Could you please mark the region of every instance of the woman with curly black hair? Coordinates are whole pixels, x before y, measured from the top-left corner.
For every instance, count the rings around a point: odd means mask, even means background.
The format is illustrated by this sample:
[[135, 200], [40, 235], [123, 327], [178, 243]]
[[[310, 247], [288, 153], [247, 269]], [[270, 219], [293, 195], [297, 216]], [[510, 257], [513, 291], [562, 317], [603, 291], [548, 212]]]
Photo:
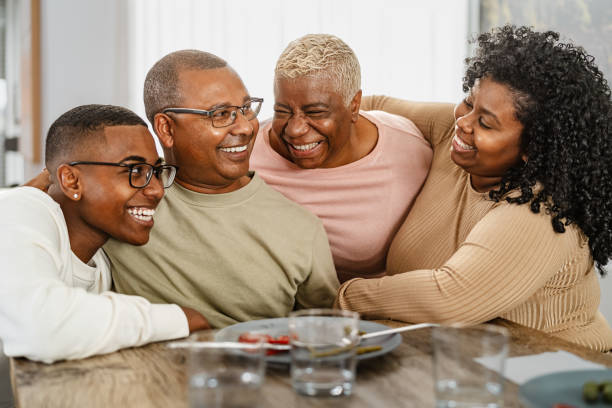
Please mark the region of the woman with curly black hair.
[[608, 84], [590, 56], [581, 47], [559, 42], [559, 34], [552, 32], [536, 32], [524, 27], [505, 26], [478, 37], [479, 48], [475, 57], [469, 59], [463, 87], [468, 96], [453, 109], [449, 105], [414, 103], [383, 97], [375, 97], [364, 101], [365, 109], [380, 109], [406, 116], [415, 122], [433, 146], [434, 157], [430, 174], [408, 217], [392, 243], [387, 260], [387, 276], [379, 279], [353, 279], [340, 288], [337, 303], [340, 307], [358, 311], [369, 318], [388, 318], [412, 322], [457, 322], [476, 324], [500, 317], [597, 350], [611, 350], [612, 330], [599, 311], [600, 291], [596, 268], [602, 273], [612, 254], [612, 108]]

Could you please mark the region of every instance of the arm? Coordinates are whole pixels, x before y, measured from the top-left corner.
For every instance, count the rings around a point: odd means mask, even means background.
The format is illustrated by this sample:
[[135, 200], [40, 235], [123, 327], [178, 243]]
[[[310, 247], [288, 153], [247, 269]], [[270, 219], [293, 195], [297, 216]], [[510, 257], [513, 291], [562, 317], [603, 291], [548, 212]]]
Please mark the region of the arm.
[[326, 233], [321, 223], [319, 222], [316, 229], [313, 240], [311, 269], [308, 277], [298, 288], [296, 296], [296, 301], [298, 308], [323, 308], [332, 306], [339, 284]]
[[57, 360], [81, 358], [97, 354], [108, 353], [124, 347], [138, 346], [150, 342], [186, 336], [188, 332], [188, 323], [182, 310], [177, 305], [153, 305], [141, 297], [120, 295], [112, 292], [98, 294], [88, 293], [84, 289], [68, 286], [61, 278], [62, 263], [70, 261], [72, 254], [62, 254], [58, 249], [61, 237], [52, 221], [34, 228], [28, 225], [28, 218], [19, 217], [14, 223], [3, 222], [0, 238], [0, 258], [4, 262], [0, 274], [0, 336], [4, 344], [4, 352], [10, 356], [24, 356], [31, 359], [49, 363]]
[[361, 109], [366, 110], [380, 110], [405, 117], [411, 120], [419, 129], [427, 141], [433, 146], [437, 145], [440, 141], [444, 139], [450, 132], [454, 132], [454, 120], [453, 105], [448, 103], [416, 102], [393, 98], [385, 96], [376, 95], [374, 96], [367, 96], [362, 98]]
[[23, 185], [32, 187], [37, 188], [47, 193], [49, 187], [51, 183], [50, 179], [50, 175], [47, 169], [45, 167], [40, 173], [30, 180]]
[[543, 212], [539, 214], [532, 214], [527, 206], [508, 205], [499, 206], [488, 213], [472, 230], [465, 241], [444, 265], [436, 269], [409, 271], [395, 275], [371, 280], [356, 279], [346, 282], [340, 289], [336, 303], [338, 307], [357, 311], [370, 318], [391, 318], [415, 323], [424, 322], [460, 322], [475, 324], [493, 319], [523, 302], [544, 286], [545, 282], [562, 268], [571, 253], [572, 231], [557, 235], [551, 228], [549, 216]]

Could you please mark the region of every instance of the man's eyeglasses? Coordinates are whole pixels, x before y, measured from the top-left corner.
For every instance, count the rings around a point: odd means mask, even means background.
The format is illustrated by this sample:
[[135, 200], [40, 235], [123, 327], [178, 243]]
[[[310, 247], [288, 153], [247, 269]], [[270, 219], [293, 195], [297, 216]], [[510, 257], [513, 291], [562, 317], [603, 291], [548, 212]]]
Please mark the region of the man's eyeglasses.
[[156, 166], [146, 163], [117, 163], [107, 162], [85, 161], [74, 161], [67, 164], [71, 166], [80, 165], [98, 165], [123, 167], [128, 168], [129, 180], [130, 186], [134, 188], [144, 188], [149, 184], [154, 174], [162, 183], [164, 188], [168, 188], [173, 184], [177, 169], [176, 166], [164, 164]]
[[167, 108], [162, 111], [162, 113], [181, 113], [196, 114], [211, 118], [213, 127], [219, 128], [230, 126], [234, 124], [236, 120], [238, 111], [240, 111], [247, 120], [251, 120], [257, 117], [257, 116], [260, 111], [263, 100], [263, 98], [251, 98], [243, 106], [225, 106], [210, 110], [204, 110], [185, 108]]

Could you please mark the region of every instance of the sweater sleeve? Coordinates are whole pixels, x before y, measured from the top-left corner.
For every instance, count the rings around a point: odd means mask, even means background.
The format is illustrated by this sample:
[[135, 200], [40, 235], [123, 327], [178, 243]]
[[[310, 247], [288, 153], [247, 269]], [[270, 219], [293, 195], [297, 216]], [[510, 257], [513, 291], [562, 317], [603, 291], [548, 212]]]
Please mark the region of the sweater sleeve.
[[503, 204], [493, 209], [477, 223], [458, 250], [438, 269], [409, 271], [377, 279], [354, 279], [343, 284], [336, 300], [336, 306], [360, 312], [369, 318], [387, 318], [416, 323], [429, 322], [478, 324], [499, 316], [529, 298], [569, 261], [567, 256], [580, 253], [571, 247], [570, 232], [556, 234], [552, 229], [549, 216], [544, 212], [535, 215], [524, 205]]
[[76, 359], [115, 351], [121, 348], [141, 345], [150, 342], [186, 336], [188, 332], [186, 317], [177, 305], [153, 305], [143, 298], [106, 292], [100, 294], [88, 293], [84, 289], [68, 286], [60, 277], [61, 257], [53, 240], [41, 234], [39, 229], [18, 223], [4, 224], [0, 237], [0, 258], [3, 264], [0, 274], [2, 285], [0, 289], [0, 337], [4, 344], [4, 352], [9, 356], [21, 356], [48, 363], [63, 359]]
[[435, 146], [454, 132], [454, 122], [453, 105], [448, 103], [422, 102], [415, 102], [379, 95], [367, 96], [362, 99], [361, 109], [366, 110], [380, 110], [405, 117], [414, 122], [430, 145]]
[[319, 222], [315, 231], [312, 248], [311, 269], [309, 275], [298, 288], [296, 296], [297, 308], [324, 308], [331, 307], [335, 298], [339, 284], [326, 233], [321, 223]]

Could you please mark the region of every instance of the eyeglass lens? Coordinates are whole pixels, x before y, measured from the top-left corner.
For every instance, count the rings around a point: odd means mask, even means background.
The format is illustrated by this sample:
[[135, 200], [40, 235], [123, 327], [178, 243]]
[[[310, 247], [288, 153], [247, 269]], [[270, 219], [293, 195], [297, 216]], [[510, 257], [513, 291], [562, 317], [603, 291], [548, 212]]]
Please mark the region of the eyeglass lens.
[[246, 102], [242, 107], [226, 107], [217, 109], [213, 111], [211, 116], [214, 127], [224, 127], [232, 125], [235, 121], [237, 116], [237, 111], [240, 110], [247, 120], [251, 120], [255, 118], [259, 112], [261, 107], [261, 101], [252, 101], [254, 100]]
[[131, 167], [130, 174], [130, 182], [134, 188], [142, 188], [148, 185], [153, 175], [154, 170], [156, 172], [156, 176], [161, 180], [164, 188], [168, 188], [173, 182], [175, 173], [175, 169], [172, 167], [166, 166], [154, 168], [154, 167], [146, 163], [136, 164]]

